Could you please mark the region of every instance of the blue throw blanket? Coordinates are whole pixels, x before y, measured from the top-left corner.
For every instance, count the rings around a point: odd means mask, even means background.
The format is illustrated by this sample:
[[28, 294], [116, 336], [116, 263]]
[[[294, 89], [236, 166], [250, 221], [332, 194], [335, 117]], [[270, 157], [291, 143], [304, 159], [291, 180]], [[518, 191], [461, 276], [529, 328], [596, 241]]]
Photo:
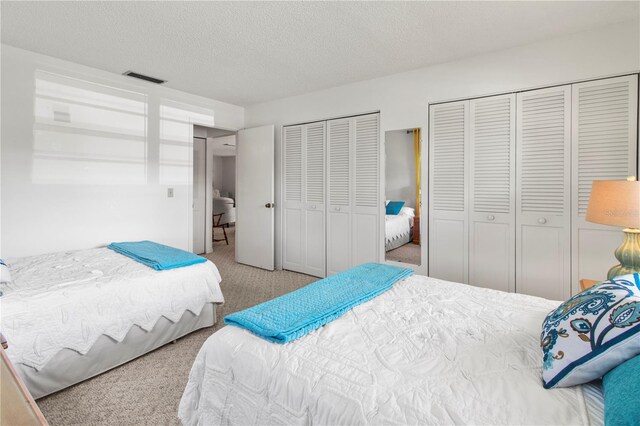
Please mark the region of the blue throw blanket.
[[242, 311], [228, 315], [224, 318], [225, 323], [246, 329], [267, 340], [278, 343], [286, 343], [301, 337], [314, 330], [336, 319], [352, 308], [369, 300], [388, 290], [398, 281], [413, 274], [412, 270], [393, 266], [369, 263], [362, 265], [313, 283], [298, 290]]
[[206, 262], [205, 258], [196, 255], [179, 249], [149, 241], [139, 241], [137, 242], [127, 242], [111, 243], [108, 248], [156, 270], [165, 270], [188, 266], [200, 263]]

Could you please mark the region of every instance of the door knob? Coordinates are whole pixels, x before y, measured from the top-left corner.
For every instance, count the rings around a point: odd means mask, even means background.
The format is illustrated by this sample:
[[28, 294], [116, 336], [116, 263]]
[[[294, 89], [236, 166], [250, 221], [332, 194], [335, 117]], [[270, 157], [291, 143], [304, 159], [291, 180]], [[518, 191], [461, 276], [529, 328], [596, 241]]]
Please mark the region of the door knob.
[[492, 221], [496, 218], [495, 217], [494, 215], [488, 215], [487, 218], [487, 220]]
[[339, 211], [342, 209], [339, 207], [335, 207], [334, 211], [335, 209], [335, 211]]
[[542, 217], [538, 219], [538, 223], [541, 224], [545, 224], [547, 223], [547, 219], [543, 217]]
[[316, 205], [311, 205], [310, 208], [312, 209], [316, 209]]
[[274, 206], [274, 204], [272, 203], [269, 203], [265, 204], [265, 207], [268, 208], [273, 208]]

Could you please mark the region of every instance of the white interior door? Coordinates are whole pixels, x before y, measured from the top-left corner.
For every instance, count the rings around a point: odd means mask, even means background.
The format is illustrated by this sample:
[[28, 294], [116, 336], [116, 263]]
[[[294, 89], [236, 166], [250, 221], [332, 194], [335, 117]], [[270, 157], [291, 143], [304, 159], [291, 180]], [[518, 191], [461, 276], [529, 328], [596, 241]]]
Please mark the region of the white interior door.
[[205, 253], [205, 249], [206, 197], [206, 147], [205, 139], [198, 138], [194, 138], [193, 149], [193, 252], [197, 254]]
[[236, 258], [237, 262], [269, 270], [274, 270], [274, 125], [241, 130], [237, 133], [236, 182]]

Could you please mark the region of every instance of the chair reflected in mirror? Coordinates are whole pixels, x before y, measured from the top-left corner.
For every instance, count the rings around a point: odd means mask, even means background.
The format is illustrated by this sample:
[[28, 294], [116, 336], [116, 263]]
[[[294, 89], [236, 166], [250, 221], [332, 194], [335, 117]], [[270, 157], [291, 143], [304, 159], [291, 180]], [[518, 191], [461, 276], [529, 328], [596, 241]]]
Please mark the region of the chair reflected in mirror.
[[[229, 222], [221, 223], [224, 213], [213, 214], [213, 221], [212, 240], [214, 243], [217, 242], [225, 241], [228, 246], [229, 244], [227, 235], [226, 230], [229, 226]], [[217, 239], [215, 237], [215, 229], [217, 228], [222, 229], [225, 238]]]

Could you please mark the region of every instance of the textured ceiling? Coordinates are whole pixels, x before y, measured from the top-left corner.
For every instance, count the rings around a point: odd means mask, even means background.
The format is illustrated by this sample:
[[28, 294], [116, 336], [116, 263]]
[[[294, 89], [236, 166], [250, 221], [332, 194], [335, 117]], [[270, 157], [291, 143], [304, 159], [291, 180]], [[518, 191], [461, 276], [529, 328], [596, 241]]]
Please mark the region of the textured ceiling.
[[7, 44], [117, 73], [130, 70], [169, 80], [166, 86], [239, 105], [247, 105], [409, 70], [464, 57], [507, 48], [631, 19], [639, 19], [639, 2], [588, 1], [584, 2], [135, 2], [21, 2], [1, 1], [1, 41]]

